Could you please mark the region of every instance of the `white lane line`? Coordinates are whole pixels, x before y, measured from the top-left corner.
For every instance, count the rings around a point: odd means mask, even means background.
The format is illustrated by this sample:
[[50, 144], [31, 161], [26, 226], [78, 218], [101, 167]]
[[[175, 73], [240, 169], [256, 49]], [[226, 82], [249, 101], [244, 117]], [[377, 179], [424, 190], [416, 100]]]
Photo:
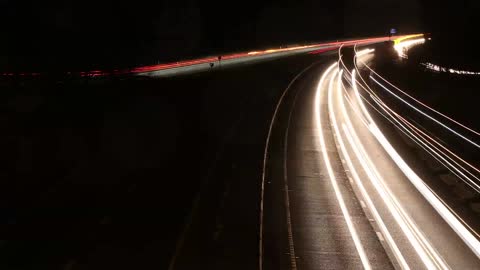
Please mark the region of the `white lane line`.
[[384, 237], [383, 237], [381, 232], [376, 232], [377, 236], [379, 239], [379, 240], [383, 242], [384, 241], [385, 241]]
[[288, 117], [287, 124], [285, 132], [284, 141], [284, 148], [283, 155], [284, 153], [283, 163], [283, 167], [284, 193], [285, 209], [286, 213], [287, 225], [288, 238], [289, 246], [289, 252], [291, 268], [292, 270], [296, 270], [297, 268], [294, 240], [293, 235], [291, 215], [290, 208], [290, 203], [289, 192], [290, 192], [288, 184], [288, 171], [287, 167], [288, 153], [288, 142], [291, 120], [291, 119], [296, 103], [299, 91], [298, 90], [295, 94], [290, 111]]
[[[344, 199], [339, 187], [329, 158], [323, 133], [323, 127], [321, 119], [321, 99], [322, 89], [324, 89], [324, 81], [327, 76], [338, 64], [334, 62], [323, 74], [318, 84], [315, 99], [314, 106], [317, 128], [321, 150], [330, 181], [334, 189], [335, 194], [353, 241], [358, 252], [364, 269], [371, 269], [371, 267], [365, 252], [347, 209]], [[334, 71], [330, 81], [328, 89], [333, 88], [334, 77], [338, 74], [338, 68], [334, 70]]]

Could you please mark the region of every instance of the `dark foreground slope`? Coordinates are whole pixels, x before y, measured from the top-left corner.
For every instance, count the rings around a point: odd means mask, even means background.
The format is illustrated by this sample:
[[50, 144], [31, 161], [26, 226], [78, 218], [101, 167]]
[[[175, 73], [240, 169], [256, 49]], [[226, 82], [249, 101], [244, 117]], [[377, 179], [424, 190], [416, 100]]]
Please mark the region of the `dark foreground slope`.
[[204, 260], [243, 264], [245, 270], [257, 266], [258, 208], [261, 168], [265, 138], [274, 107], [281, 93], [301, 70], [320, 58], [320, 56], [304, 55], [275, 61], [183, 77], [156, 79], [122, 78], [84, 81], [34, 80], [29, 81], [13, 80], [1, 82], [2, 95], [0, 107], [2, 178], [0, 190], [0, 218], [3, 240], [0, 244], [0, 269], [167, 269], [173, 255], [182, 251], [185, 243], [196, 244], [203, 254], [212, 254]]

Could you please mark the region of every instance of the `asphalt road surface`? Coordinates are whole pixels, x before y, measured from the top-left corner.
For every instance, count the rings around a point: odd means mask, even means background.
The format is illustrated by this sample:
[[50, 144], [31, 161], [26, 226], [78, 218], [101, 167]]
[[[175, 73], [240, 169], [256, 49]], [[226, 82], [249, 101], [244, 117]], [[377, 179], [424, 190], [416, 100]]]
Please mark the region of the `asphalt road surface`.
[[[267, 269], [386, 269], [390, 268], [411, 269], [478, 269], [480, 265], [478, 257], [478, 240], [476, 223], [465, 223], [472, 218], [468, 211], [459, 211], [452, 194], [440, 197], [441, 182], [428, 166], [416, 166], [414, 171], [408, 164], [419, 158], [402, 149], [409, 148], [404, 141], [389, 142], [396, 129], [378, 113], [378, 108], [369, 107], [367, 102], [374, 103], [375, 97], [360, 93], [358, 88], [367, 86], [359, 83], [362, 66], [351, 70], [342, 62], [329, 61], [334, 64], [314, 65], [306, 70], [291, 84], [279, 106], [271, 131], [266, 156], [264, 184], [261, 267]], [[362, 63], [368, 62], [374, 52], [369, 50], [365, 53]]]

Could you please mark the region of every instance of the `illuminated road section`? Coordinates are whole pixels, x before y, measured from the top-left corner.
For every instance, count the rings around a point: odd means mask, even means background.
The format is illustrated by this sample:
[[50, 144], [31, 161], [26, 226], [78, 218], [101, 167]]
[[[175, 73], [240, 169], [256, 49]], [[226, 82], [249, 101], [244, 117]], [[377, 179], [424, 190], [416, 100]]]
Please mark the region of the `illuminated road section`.
[[[328, 68], [322, 75], [317, 91], [317, 96], [328, 93], [328, 110], [331, 124], [334, 132], [338, 151], [344, 161], [344, 168], [350, 177], [359, 201], [364, 204], [367, 215], [372, 217], [372, 226], [378, 230], [377, 234], [395, 265], [402, 269], [480, 269], [480, 243], [475, 232], [437, 195], [405, 161], [378, 126], [376, 116], [372, 115], [370, 105], [375, 102], [384, 107], [383, 115], [389, 113], [393, 115], [392, 110], [385, 105], [368, 86], [359, 74], [359, 69], [346, 70], [342, 61]], [[366, 50], [357, 52], [358, 63], [367, 63], [373, 50]], [[350, 231], [360, 256], [363, 254], [362, 243], [356, 238], [357, 230], [353, 227]], [[319, 118], [321, 103], [316, 103], [316, 117]], [[318, 125], [320, 135], [325, 128], [322, 123]], [[325, 164], [329, 167], [328, 156], [323, 155]], [[364, 269], [370, 268], [366, 261]], [[455, 132], [461, 138], [465, 138], [460, 133]], [[345, 213], [347, 222], [349, 213]]]

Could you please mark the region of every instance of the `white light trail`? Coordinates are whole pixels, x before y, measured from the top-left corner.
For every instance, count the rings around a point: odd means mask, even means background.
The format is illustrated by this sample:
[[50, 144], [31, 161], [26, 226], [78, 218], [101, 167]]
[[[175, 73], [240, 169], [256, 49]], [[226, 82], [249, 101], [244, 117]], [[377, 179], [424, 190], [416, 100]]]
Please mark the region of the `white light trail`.
[[[356, 57], [358, 57], [358, 58], [363, 56], [366, 55], [367, 55], [375, 51], [375, 49], [366, 49], [356, 52]], [[353, 47], [356, 47], [356, 43], [355, 46]]]
[[465, 168], [436, 145], [439, 146], [463, 163], [475, 170], [478, 171], [475, 167], [442, 145], [433, 138], [419, 129], [404, 118], [395, 112], [385, 104], [380, 101], [376, 98], [372, 98], [377, 104], [395, 123], [393, 123], [403, 131], [409, 137], [428, 153], [441, 163], [460, 179], [477, 192], [480, 192], [480, 185], [476, 183], [473, 179], [466, 175], [467, 174], [479, 181], [480, 179], [475, 175]]
[[[392, 123], [429, 154], [446, 167], [450, 171], [461, 180], [465, 182], [469, 186], [476, 192], [480, 192], [478, 183], [480, 182], [480, 178], [469, 170], [473, 170], [476, 174], [480, 173], [480, 170], [456, 154], [434, 138], [421, 130], [388, 107], [369, 87], [360, 75], [364, 85], [370, 89], [366, 89], [361, 83], [360, 85], [364, 90], [370, 94], [372, 99], [381, 109], [385, 111], [385, 114], [391, 117], [395, 123]], [[361, 61], [365, 67], [369, 69], [373, 74], [381, 79], [394, 89], [398, 91], [418, 104], [464, 129], [477, 135], [480, 135], [480, 133], [470, 128], [440, 112], [430, 107], [397, 87], [381, 76], [369, 67], [365, 62]], [[466, 165], [469, 168], [465, 168], [462, 164]], [[385, 115], [380, 113], [390, 121]], [[474, 177], [476, 181], [469, 177]], [[477, 233], [472, 230], [472, 232]]]
[[[362, 85], [361, 85], [363, 89], [371, 95], [373, 100], [384, 110], [387, 109], [392, 112], [392, 114], [411, 127], [412, 127], [412, 132], [418, 134], [419, 133], [423, 134], [419, 136], [423, 139], [419, 139], [414, 134], [415, 140], [420, 140], [423, 145], [425, 140], [425, 142], [430, 145], [438, 151], [432, 150], [430, 152], [421, 145], [426, 151], [436, 159], [444, 160], [445, 158], [451, 161], [460, 167], [459, 169], [452, 165], [450, 162], [446, 161], [456, 172], [451, 172], [458, 176], [458, 172], [466, 178], [464, 179], [460, 178], [476, 191], [479, 192], [480, 186], [476, 183], [470, 178], [458, 170], [463, 170], [468, 174], [473, 177], [478, 181], [480, 181], [479, 177], [476, 176], [467, 169], [462, 166], [455, 161], [450, 155], [458, 159], [458, 160], [477, 172], [480, 173], [478, 169], [457, 155], [430, 136], [419, 129], [402, 117], [396, 113], [391, 109], [370, 89], [368, 85], [360, 75], [360, 78], [365, 86], [366, 85], [369, 89], [367, 89]], [[431, 108], [412, 97], [403, 91], [397, 88], [391, 84], [372, 70], [367, 66], [371, 71], [398, 90], [406, 95], [418, 103], [442, 116], [468, 130], [475, 132], [467, 127], [459, 123], [445, 115]], [[450, 154], [449, 155], [441, 150], [433, 144], [437, 145]], [[355, 89], [357, 85], [356, 83], [352, 85]], [[439, 162], [445, 165], [444, 162], [439, 160]], [[355, 68], [358, 70], [355, 60]], [[386, 113], [392, 117], [393, 117], [390, 113]], [[449, 166], [445, 166], [450, 170], [451, 170]], [[361, 62], [366, 66], [365, 62]], [[357, 52], [356, 56], [359, 58]], [[358, 90], [355, 92], [358, 93]], [[432, 141], [433, 143], [429, 142]]]
[[441, 126], [445, 128], [459, 137], [468, 142], [474, 146], [480, 149], [480, 145], [468, 138], [456, 131], [446, 125], [435, 118], [426, 113], [414, 106], [410, 103], [408, 102], [379, 82], [372, 76], [370, 76], [371, 79], [380, 86], [393, 96], [398, 99], [411, 108], [428, 118]]
[[480, 132], [473, 130], [473, 129], [466, 126], [459, 122], [431, 107], [412, 96], [407, 93], [406, 91], [402, 90], [384, 78], [367, 65], [366, 65], [365, 61], [361, 63], [374, 74], [390, 86], [394, 88], [396, 90], [400, 92], [415, 102], [426, 108], [431, 111], [454, 123], [459, 126], [475, 134], [480, 136]]
[[[337, 200], [340, 206], [341, 210], [354, 243], [361, 260], [364, 269], [372, 269], [369, 262], [356, 230], [354, 226], [347, 208], [344, 201], [343, 196], [340, 190], [329, 158], [323, 133], [323, 128], [321, 118], [321, 95], [323, 91], [324, 87], [324, 83], [325, 79], [330, 72], [337, 66], [337, 62], [328, 68], [324, 73], [321, 78], [317, 87], [314, 104], [315, 116], [317, 127], [318, 134], [319, 138], [319, 142], [325, 165], [331, 183], [334, 189]], [[332, 76], [334, 77], [338, 73], [338, 69], [335, 69]], [[329, 88], [333, 87], [333, 80], [331, 80], [329, 84]]]
[[[428, 152], [428, 150], [422, 145], [417, 141], [419, 139], [413, 136], [411, 132], [410, 130], [409, 130], [396, 119], [392, 116], [393, 112], [392, 113], [388, 112], [384, 107], [383, 108], [379, 101], [374, 98], [374, 100], [380, 107], [384, 112], [384, 113], [380, 112], [379, 109], [375, 108], [369, 101], [362, 97], [363, 100], [365, 101], [374, 109], [385, 118], [394, 125], [398, 127], [401, 126], [400, 131], [408, 137], [417, 143], [417, 145], [423, 149]], [[430, 189], [439, 200], [441, 200], [444, 205], [466, 226], [468, 227], [470, 231], [474, 233], [477, 237], [478, 238], [480, 238], [480, 235], [471, 227], [451, 208], [431, 189]], [[450, 167], [449, 170], [458, 177], [461, 178], [455, 172], [450, 170]], [[435, 157], [440, 163], [442, 162]], [[391, 117], [391, 119], [387, 117], [387, 115]], [[444, 163], [444, 166], [449, 167], [445, 165]], [[390, 110], [389, 108], [387, 107]]]
[[[341, 152], [345, 160], [349, 170], [362, 196], [366, 202], [368, 208], [372, 214], [380, 229], [387, 243], [400, 266], [401, 269], [408, 270], [410, 269], [404, 257], [400, 251], [392, 236], [380, 215], [371, 198], [364, 186], [354, 166], [351, 158], [347, 150], [337, 122], [333, 107], [333, 94], [332, 88], [329, 88], [328, 95], [328, 103], [329, 113], [331, 120], [336, 136], [337, 141], [340, 147]], [[337, 87], [338, 91], [341, 91], [341, 87], [342, 81], [340, 75], [337, 80]]]
[[470, 248], [474, 252], [476, 256], [480, 258], [480, 242], [475, 237], [450, 211], [431, 191], [424, 182], [408, 165], [388, 141], [379, 129], [375, 125], [371, 125], [370, 129], [372, 133], [394, 161], [404, 173], [411, 182], [417, 189], [442, 217]]
[[[408, 165], [393, 147], [383, 134], [371, 117], [372, 116], [368, 116], [372, 121], [369, 126], [370, 131], [385, 150], [410, 181], [439, 214], [469, 247], [474, 252], [476, 256], [480, 258], [480, 242], [435, 195], [425, 183]], [[367, 109], [362, 112], [367, 115], [370, 115]], [[360, 98], [357, 102], [364, 103]]]
[[399, 56], [403, 58], [407, 58], [406, 52], [412, 47], [417, 45], [425, 43], [425, 38], [419, 38], [417, 39], [410, 40], [406, 40], [396, 43], [394, 46], [394, 48], [397, 52]]
[[[403, 208], [399, 201], [388, 187], [383, 178], [376, 168], [375, 164], [370, 158], [360, 139], [356, 133], [345, 106], [342, 98], [340, 101], [340, 107], [344, 116], [346, 123], [342, 125], [348, 141], [351, 147], [373, 186], [382, 199], [390, 213], [418, 255], [421, 260], [428, 269], [448, 269], [448, 267], [440, 256], [431, 245], [423, 234]], [[372, 119], [367, 113], [365, 116], [371, 124]], [[354, 76], [351, 81], [355, 82]], [[353, 71], [351, 74], [354, 75]]]
[[[384, 117], [398, 128], [403, 133], [428, 153], [433, 156], [436, 160], [442, 164], [455, 175], [478, 193], [479, 185], [463, 173], [464, 172], [478, 180], [480, 179], [467, 169], [457, 162], [454, 158], [465, 164], [477, 172], [480, 172], [478, 169], [457, 155], [430, 136], [398, 114], [390, 108], [377, 96], [373, 92], [366, 83], [360, 75], [360, 77], [369, 90], [361, 85], [364, 90], [370, 93], [372, 100], [385, 112], [383, 113], [379, 111], [363, 97], [361, 97]], [[432, 190], [427, 186], [434, 195], [462, 222], [464, 226], [468, 227], [468, 230], [480, 238], [480, 235], [472, 228]], [[412, 97], [410, 97], [418, 103], [465, 128], [471, 130], [463, 125], [431, 108]], [[371, 71], [396, 89], [403, 93], [404, 92], [376, 73], [364, 63], [365, 66]], [[441, 150], [444, 149], [448, 154]], [[355, 68], [358, 69], [355, 62]], [[390, 120], [387, 115], [391, 118]], [[450, 155], [454, 157], [453, 159]]]

